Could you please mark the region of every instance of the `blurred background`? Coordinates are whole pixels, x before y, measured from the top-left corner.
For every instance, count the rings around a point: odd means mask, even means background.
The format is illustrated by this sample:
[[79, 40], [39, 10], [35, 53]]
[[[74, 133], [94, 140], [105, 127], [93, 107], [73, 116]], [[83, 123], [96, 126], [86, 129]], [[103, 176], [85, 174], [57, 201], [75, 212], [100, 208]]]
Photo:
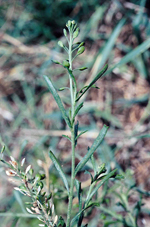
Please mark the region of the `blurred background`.
[[[80, 130], [89, 130], [79, 141], [77, 149], [80, 155], [84, 155], [87, 147], [91, 145], [104, 123], [110, 127], [105, 140], [97, 151], [96, 156], [100, 163], [105, 162], [109, 169], [118, 168], [127, 178], [126, 183], [131, 186], [135, 184], [142, 194], [144, 203], [139, 220], [139, 226], [150, 226], [150, 179], [149, 175], [150, 169], [150, 45], [150, 8], [148, 0], [87, 0], [54, 0], [0, 0], [0, 146], [6, 145], [6, 156], [12, 156], [21, 162], [22, 157], [26, 157], [26, 163], [32, 164], [36, 172], [42, 167], [37, 164], [38, 159], [43, 161], [48, 158], [47, 151], [51, 149], [61, 158], [67, 163], [65, 168], [69, 173], [70, 145], [66, 139], [61, 137], [62, 134], [69, 135], [64, 121], [52, 96], [47, 89], [42, 76], [47, 75], [53, 80], [56, 88], [65, 87], [68, 83], [68, 76], [64, 68], [52, 63], [52, 60], [62, 61], [67, 56], [57, 44], [58, 40], [65, 42], [63, 35], [63, 29], [68, 20], [74, 20], [79, 24], [80, 34], [77, 41], [84, 41], [86, 49], [83, 55], [79, 56], [74, 63], [74, 69], [83, 66], [89, 67], [86, 71], [76, 74], [77, 82], [79, 88], [90, 82], [107, 62], [109, 66], [108, 74], [96, 83], [99, 89], [92, 88], [86, 97], [84, 107], [78, 118]], [[0, 165], [1, 174], [0, 183], [0, 217], [2, 227], [29, 226], [36, 226], [39, 222], [25, 212], [24, 199], [19, 193], [13, 191], [12, 184], [8, 182], [4, 166]], [[65, 90], [60, 93], [66, 107], [69, 107], [69, 97]], [[97, 218], [93, 226], [103, 226], [103, 222], [99, 221], [101, 213], [97, 213]], [[52, 184], [57, 181], [57, 175], [50, 172]], [[58, 212], [62, 207], [58, 199]], [[132, 205], [139, 195], [130, 201]]]

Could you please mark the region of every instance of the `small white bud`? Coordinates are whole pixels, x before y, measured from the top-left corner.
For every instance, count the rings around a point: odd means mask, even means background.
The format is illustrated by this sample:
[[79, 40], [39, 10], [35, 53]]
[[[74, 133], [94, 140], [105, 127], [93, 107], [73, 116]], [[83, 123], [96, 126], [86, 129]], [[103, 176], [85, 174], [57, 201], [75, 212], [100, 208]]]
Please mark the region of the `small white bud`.
[[43, 163], [39, 158], [37, 161], [37, 164], [41, 167], [43, 167]]
[[10, 169], [8, 170], [6, 170], [6, 174], [9, 176], [15, 176], [17, 173], [14, 171]]
[[28, 213], [32, 214], [36, 214], [34, 213], [28, 208], [25, 209], [29, 212]]
[[51, 210], [53, 215], [54, 211], [54, 204], [53, 204]]
[[67, 33], [66, 29], [63, 29], [63, 32], [66, 37], [67, 37]]
[[21, 162], [21, 166], [23, 166], [25, 161], [25, 158], [23, 158]]
[[29, 165], [26, 169], [25, 174], [27, 174], [31, 168], [31, 165]]
[[10, 158], [12, 161], [16, 161], [15, 160], [11, 155]]
[[20, 188], [16, 187], [13, 188], [18, 191], [24, 195], [25, 195], [27, 194], [23, 192]]
[[62, 42], [63, 41], [58, 41], [58, 45], [63, 48], [64, 46]]
[[39, 185], [37, 192], [39, 194], [41, 190], [41, 187]]
[[54, 224], [56, 224], [58, 220], [58, 216], [56, 215], [54, 220]]
[[15, 169], [19, 166], [18, 165], [16, 161], [9, 161], [9, 162]]

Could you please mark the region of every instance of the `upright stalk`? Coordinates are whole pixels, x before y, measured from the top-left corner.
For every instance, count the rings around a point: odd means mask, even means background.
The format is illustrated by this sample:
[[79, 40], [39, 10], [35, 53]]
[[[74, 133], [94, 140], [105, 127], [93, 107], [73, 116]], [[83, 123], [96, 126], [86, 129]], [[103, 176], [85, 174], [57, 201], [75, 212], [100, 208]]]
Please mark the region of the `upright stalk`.
[[[71, 179], [71, 183], [69, 195], [69, 203], [68, 207], [67, 220], [66, 227], [70, 227], [71, 213], [72, 208], [73, 192], [75, 177], [75, 136], [74, 129], [75, 125], [73, 119], [75, 107], [75, 96], [74, 92], [73, 81], [70, 75], [69, 74], [70, 80], [70, 85], [71, 103], [71, 120], [72, 124], [71, 135], [71, 140], [72, 158], [72, 162]], [[69, 58], [70, 70], [72, 70], [72, 46], [73, 42], [72, 32], [70, 32], [69, 52]]]

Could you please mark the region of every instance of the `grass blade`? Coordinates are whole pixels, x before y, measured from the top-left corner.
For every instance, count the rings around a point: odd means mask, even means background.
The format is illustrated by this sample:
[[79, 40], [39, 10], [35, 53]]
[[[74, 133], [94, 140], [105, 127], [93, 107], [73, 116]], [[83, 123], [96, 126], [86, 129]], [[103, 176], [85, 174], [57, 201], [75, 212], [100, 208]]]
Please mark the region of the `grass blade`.
[[88, 151], [87, 153], [79, 163], [76, 168], [75, 170], [75, 174], [76, 176], [77, 172], [81, 170], [82, 168], [87, 162], [90, 158], [91, 156], [101, 143], [103, 140], [107, 132], [108, 128], [105, 124], [102, 129], [94, 142], [91, 147]]
[[54, 98], [57, 103], [58, 106], [61, 112], [63, 117], [66, 122], [66, 123], [69, 127], [70, 129], [71, 127], [71, 123], [69, 118], [64, 107], [60, 98], [50, 79], [46, 76], [44, 76], [44, 78], [46, 82], [48, 87]]
[[111, 72], [116, 68], [126, 64], [129, 62], [132, 62], [133, 60], [134, 59], [144, 52], [149, 48], [150, 48], [150, 38], [149, 38], [140, 45], [133, 50], [129, 53], [125, 55], [122, 59], [106, 72], [101, 76], [105, 76], [105, 75], [110, 73]]
[[58, 172], [60, 176], [63, 181], [66, 188], [69, 194], [69, 189], [68, 182], [64, 173], [61, 166], [58, 161], [54, 154], [50, 151], [49, 150], [49, 155]]
[[100, 69], [106, 62], [109, 57], [112, 50], [114, 46], [116, 40], [118, 36], [119, 35], [123, 25], [124, 25], [125, 21], [125, 19], [122, 19], [118, 24], [111, 35], [109, 39], [105, 45], [102, 51], [100, 49], [100, 53], [99, 53], [101, 57], [99, 58], [100, 60], [99, 64], [96, 59], [96, 61], [98, 65], [98, 70], [100, 70]]

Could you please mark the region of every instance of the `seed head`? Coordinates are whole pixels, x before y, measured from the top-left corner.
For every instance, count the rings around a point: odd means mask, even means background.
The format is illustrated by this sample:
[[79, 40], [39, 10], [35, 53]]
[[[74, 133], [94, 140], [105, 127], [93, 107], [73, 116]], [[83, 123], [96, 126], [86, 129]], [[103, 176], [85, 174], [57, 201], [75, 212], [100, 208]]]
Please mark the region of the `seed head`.
[[69, 68], [70, 66], [69, 62], [66, 60], [63, 61], [63, 66]]
[[63, 41], [58, 41], [58, 45], [63, 48], [64, 46], [65, 45], [61, 42]]
[[82, 46], [78, 49], [77, 55], [78, 55], [82, 54], [85, 50], [85, 48], [86, 47]]

